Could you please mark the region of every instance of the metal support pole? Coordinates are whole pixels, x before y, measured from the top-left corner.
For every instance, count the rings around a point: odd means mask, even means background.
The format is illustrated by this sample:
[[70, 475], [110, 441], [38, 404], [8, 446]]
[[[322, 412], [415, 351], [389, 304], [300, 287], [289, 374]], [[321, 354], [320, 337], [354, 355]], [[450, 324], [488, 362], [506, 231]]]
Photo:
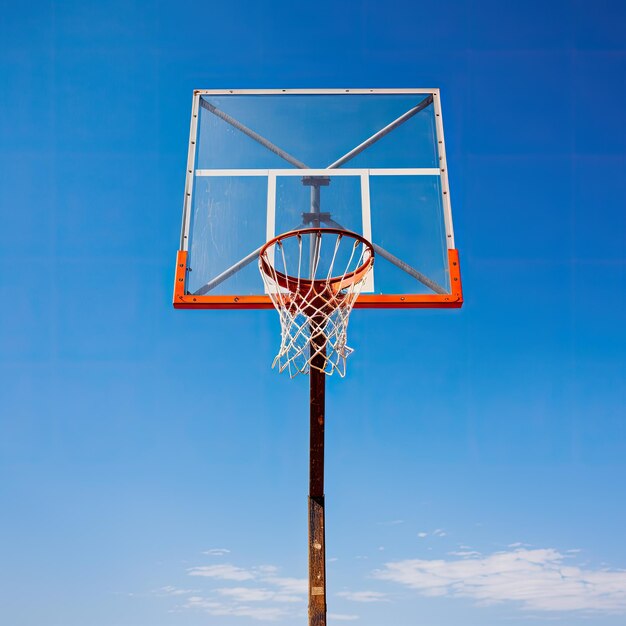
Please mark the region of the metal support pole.
[[[319, 219], [320, 209], [320, 188], [319, 184], [312, 184], [310, 190], [310, 204], [311, 214], [314, 216], [310, 225], [313, 228], [319, 228], [321, 224]], [[310, 244], [310, 252], [309, 277], [312, 281], [315, 277], [315, 272], [318, 261], [317, 239], [317, 235], [313, 234], [309, 236]]]
[[325, 418], [325, 374], [323, 373], [325, 348], [324, 343], [326, 338], [322, 337], [312, 338], [311, 348], [310, 387], [310, 461], [309, 484], [309, 535], [308, 539], [309, 571], [309, 626], [326, 626], [326, 611], [325, 526], [324, 489], [324, 440]]

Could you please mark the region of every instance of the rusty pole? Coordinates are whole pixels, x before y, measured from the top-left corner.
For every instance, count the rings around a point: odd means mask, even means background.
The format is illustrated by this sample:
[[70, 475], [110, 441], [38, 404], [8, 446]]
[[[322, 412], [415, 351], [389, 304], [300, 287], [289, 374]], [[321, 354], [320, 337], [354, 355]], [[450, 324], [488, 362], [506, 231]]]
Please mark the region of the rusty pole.
[[[323, 373], [325, 348], [324, 342], [319, 349], [320, 339], [317, 343], [312, 337], [311, 350], [312, 358], [310, 370], [310, 443], [309, 500], [309, 605], [309, 626], [326, 626], [326, 610], [325, 531], [324, 490], [324, 440], [325, 418], [325, 374]], [[323, 335], [321, 341], [325, 342]]]
[[[312, 319], [310, 326], [311, 333], [309, 374], [310, 380], [310, 455], [308, 512], [309, 516], [308, 553], [309, 570], [308, 591], [309, 605], [308, 610], [309, 626], [326, 626], [326, 612], [325, 522], [324, 495], [324, 445], [325, 423], [325, 373], [326, 337], [323, 331], [318, 330], [323, 326], [321, 319]], [[316, 179], [311, 186], [310, 209], [313, 227], [320, 228], [320, 180]], [[319, 249], [316, 243], [316, 239], [313, 235], [310, 240], [310, 278], [314, 280], [318, 262]]]

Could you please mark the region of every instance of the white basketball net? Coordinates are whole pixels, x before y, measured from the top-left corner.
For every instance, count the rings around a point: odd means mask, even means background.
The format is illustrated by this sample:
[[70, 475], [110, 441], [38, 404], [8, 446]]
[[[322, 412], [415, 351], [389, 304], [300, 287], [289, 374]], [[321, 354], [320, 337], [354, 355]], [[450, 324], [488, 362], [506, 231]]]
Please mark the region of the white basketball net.
[[[329, 376], [336, 372], [343, 377], [346, 371], [346, 359], [353, 351], [347, 344], [347, 328], [350, 314], [373, 265], [373, 249], [367, 241], [352, 233], [329, 229], [306, 229], [286, 234], [268, 243], [260, 253], [259, 265], [266, 289], [280, 317], [281, 329], [281, 345], [271, 367], [277, 366], [280, 372], [287, 370], [292, 378], [299, 374], [307, 374], [313, 367]], [[303, 258], [307, 253], [303, 241], [310, 243], [309, 259]]]

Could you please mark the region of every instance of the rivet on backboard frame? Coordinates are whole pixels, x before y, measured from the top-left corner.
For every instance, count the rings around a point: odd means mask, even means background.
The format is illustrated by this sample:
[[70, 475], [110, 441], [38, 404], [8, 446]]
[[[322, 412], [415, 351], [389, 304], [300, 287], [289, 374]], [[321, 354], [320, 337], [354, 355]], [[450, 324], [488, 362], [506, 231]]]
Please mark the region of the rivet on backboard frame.
[[234, 302], [239, 302], [239, 298], [237, 297], [235, 297], [234, 300]]
[[181, 282], [183, 281], [183, 278], [178, 278], [178, 281]]

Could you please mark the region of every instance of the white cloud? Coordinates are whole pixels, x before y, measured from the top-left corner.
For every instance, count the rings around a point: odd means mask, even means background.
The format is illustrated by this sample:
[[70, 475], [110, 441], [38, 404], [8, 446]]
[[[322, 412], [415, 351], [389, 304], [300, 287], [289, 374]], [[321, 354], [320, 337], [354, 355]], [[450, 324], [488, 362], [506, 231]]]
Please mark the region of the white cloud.
[[368, 603], [369, 602], [375, 602], [386, 601], [386, 594], [380, 592], [370, 591], [359, 591], [353, 592], [347, 591], [343, 591], [336, 594], [336, 595], [352, 601]]
[[537, 611], [574, 611], [626, 613], [626, 570], [588, 569], [567, 563], [565, 559], [573, 559], [572, 555], [565, 555], [553, 549], [535, 549], [518, 548], [485, 556], [471, 555], [459, 560], [406, 560], [386, 563], [384, 569], [374, 571], [374, 578], [396, 582], [417, 590], [423, 596], [452, 596], [470, 598], [482, 605], [491, 605], [509, 601], [518, 603], [523, 609]]
[[[436, 529], [430, 533], [433, 536], [439, 537], [443, 537], [447, 536], [447, 532], [442, 529]], [[416, 535], [420, 538], [425, 538], [429, 536], [429, 532], [421, 531]]]
[[[198, 591], [189, 591], [195, 594], [185, 600], [184, 605], [179, 605], [178, 609], [203, 611], [211, 615], [248, 617], [255, 620], [272, 621], [285, 618], [296, 619], [306, 608], [306, 599], [308, 591], [308, 579], [278, 576], [279, 568], [273, 565], [262, 565], [248, 568], [244, 568], [231, 564], [219, 564], [217, 565], [193, 567], [187, 570], [188, 575], [206, 578], [205, 590], [201, 596]], [[233, 586], [224, 586], [224, 581], [235, 581], [240, 584]], [[218, 581], [223, 584], [217, 586]]]
[[456, 551], [448, 552], [449, 555], [463, 557], [469, 557], [480, 556], [481, 554], [480, 552], [472, 550], [458, 550], [460, 551]]
[[218, 565], [193, 567], [188, 570], [188, 574], [192, 576], [198, 576], [221, 579], [224, 580], [236, 580], [238, 581], [251, 580], [255, 577], [253, 573], [249, 571], [230, 564], [220, 564]]
[[230, 553], [230, 549], [220, 548], [213, 548], [203, 552], [203, 554], [211, 556], [222, 556]]
[[270, 601], [283, 603], [284, 602], [302, 602], [302, 596], [264, 588], [238, 587], [233, 588], [225, 588], [215, 589], [218, 594], [231, 598], [236, 601], [245, 603], [250, 602], [266, 602]]
[[210, 600], [200, 596], [192, 596], [183, 607], [189, 609], [199, 609], [211, 615], [248, 617], [262, 621], [275, 621], [287, 615], [286, 611], [279, 607], [252, 607], [245, 605], [230, 605]]
[[289, 593], [306, 595], [308, 592], [308, 583], [307, 579], [303, 579], [286, 577], [281, 577], [269, 576], [262, 579], [266, 582], [278, 586], [283, 591]]
[[359, 615], [345, 614], [328, 613], [328, 617], [329, 621], [353, 621], [359, 619]]
[[172, 586], [166, 586], [154, 591], [158, 595], [167, 595], [176, 596], [187, 595], [195, 593], [199, 593], [197, 589], [183, 589]]

